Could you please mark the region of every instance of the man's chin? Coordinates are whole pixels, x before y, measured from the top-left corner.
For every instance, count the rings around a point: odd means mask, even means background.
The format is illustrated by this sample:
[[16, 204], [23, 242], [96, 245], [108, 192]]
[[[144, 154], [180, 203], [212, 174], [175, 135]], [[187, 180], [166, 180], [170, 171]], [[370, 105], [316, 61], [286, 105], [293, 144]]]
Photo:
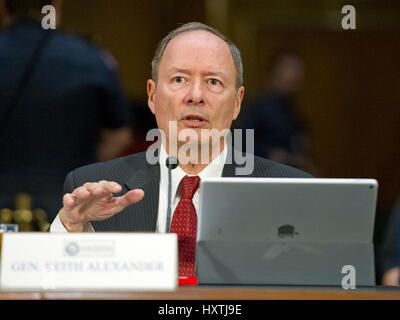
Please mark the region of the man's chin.
[[184, 142], [183, 141], [179, 141], [177, 146], [178, 151], [182, 149], [183, 150], [197, 149], [200, 152], [205, 152], [209, 153], [213, 150], [218, 152], [222, 150], [224, 145], [224, 141], [219, 141], [215, 142], [210, 139], [206, 139], [208, 140], [192, 140]]

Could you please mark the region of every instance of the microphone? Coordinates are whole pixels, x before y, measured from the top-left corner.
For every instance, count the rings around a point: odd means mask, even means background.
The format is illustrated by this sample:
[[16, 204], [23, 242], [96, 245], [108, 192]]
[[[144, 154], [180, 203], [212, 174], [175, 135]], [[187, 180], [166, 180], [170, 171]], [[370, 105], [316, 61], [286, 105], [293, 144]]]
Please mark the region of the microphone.
[[171, 212], [171, 191], [172, 187], [171, 182], [171, 171], [177, 167], [178, 165], [178, 160], [175, 156], [171, 156], [166, 159], [166, 165], [168, 169], [168, 199], [167, 216], [166, 227], [166, 231], [168, 234], [170, 230]]

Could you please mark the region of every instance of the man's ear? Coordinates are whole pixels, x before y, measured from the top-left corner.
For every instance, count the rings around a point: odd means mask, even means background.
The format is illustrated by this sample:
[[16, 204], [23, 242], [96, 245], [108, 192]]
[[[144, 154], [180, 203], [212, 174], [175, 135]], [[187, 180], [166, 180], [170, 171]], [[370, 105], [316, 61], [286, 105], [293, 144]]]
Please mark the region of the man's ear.
[[242, 85], [238, 90], [236, 96], [235, 104], [235, 108], [234, 113], [233, 120], [236, 120], [240, 112], [241, 108], [241, 104], [243, 99], [245, 89]]
[[155, 114], [155, 102], [156, 88], [156, 84], [154, 80], [150, 79], [147, 82], [148, 103], [148, 106], [152, 113]]

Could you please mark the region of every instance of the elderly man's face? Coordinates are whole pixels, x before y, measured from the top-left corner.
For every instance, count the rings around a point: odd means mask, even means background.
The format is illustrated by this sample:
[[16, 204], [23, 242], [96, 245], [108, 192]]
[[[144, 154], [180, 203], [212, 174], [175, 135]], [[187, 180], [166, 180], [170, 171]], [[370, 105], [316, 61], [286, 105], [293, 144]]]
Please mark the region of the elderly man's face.
[[239, 113], [244, 91], [243, 86], [236, 92], [236, 70], [229, 47], [226, 42], [210, 32], [199, 30], [181, 33], [171, 40], [167, 46], [158, 67], [158, 74], [157, 85], [150, 79], [147, 87], [149, 97], [148, 101], [151, 111], [155, 114], [158, 127], [169, 136], [169, 121], [176, 121], [178, 134], [182, 129], [191, 129], [197, 133], [196, 137], [197, 141], [204, 143], [200, 134], [200, 129], [216, 129], [221, 130], [230, 128], [232, 121], [236, 119]]

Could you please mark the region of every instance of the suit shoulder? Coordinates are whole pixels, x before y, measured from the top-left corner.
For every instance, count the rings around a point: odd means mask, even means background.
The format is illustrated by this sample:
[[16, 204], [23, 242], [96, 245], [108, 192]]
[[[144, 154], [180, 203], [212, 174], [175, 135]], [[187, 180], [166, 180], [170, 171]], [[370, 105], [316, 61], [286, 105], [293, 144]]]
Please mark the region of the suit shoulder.
[[145, 152], [141, 152], [143, 153], [139, 153], [118, 158], [104, 162], [100, 162], [87, 165], [78, 168], [69, 173], [73, 175], [75, 180], [78, 185], [87, 182], [96, 182], [102, 180], [106, 180], [119, 182], [124, 180], [129, 172], [134, 171], [140, 170], [144, 168], [148, 165], [146, 161], [146, 156]]
[[261, 177], [276, 177], [299, 178], [313, 178], [312, 175], [299, 169], [286, 165], [270, 160], [260, 157], [254, 155], [254, 168], [253, 175]]

